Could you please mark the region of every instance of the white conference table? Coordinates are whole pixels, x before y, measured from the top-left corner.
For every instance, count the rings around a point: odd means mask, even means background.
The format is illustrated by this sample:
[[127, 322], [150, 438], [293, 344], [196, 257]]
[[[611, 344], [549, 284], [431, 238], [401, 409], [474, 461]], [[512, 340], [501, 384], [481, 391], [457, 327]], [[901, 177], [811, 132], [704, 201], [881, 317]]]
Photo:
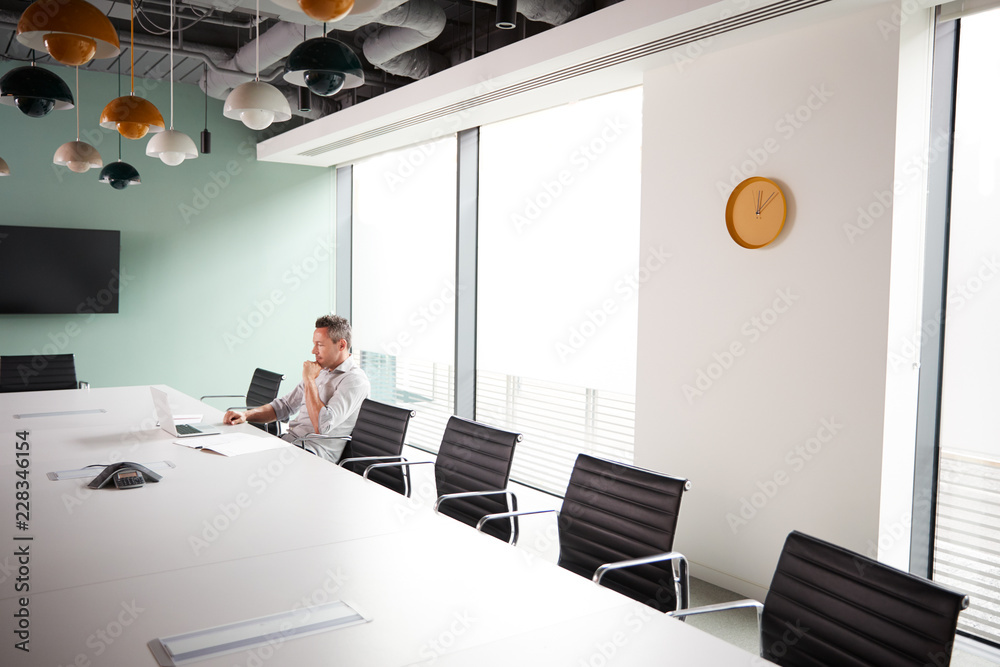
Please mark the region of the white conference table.
[[[156, 428], [148, 387], [0, 394], [0, 423], [13, 443], [16, 431], [28, 427], [31, 446], [29, 531], [15, 530], [15, 454], [9, 446], [0, 466], [0, 604], [0, 665], [17, 665], [157, 665], [147, 645], [150, 640], [279, 613], [305, 605], [347, 600], [370, 621], [190, 663], [207, 667], [242, 665], [340, 665], [356, 666], [545, 664], [550, 665], [763, 665], [761, 659], [544, 561], [431, 511], [427, 503], [410, 500], [292, 447], [225, 458], [174, 444], [173, 437]], [[163, 481], [132, 491], [86, 489], [87, 478], [50, 481], [44, 473], [124, 459], [141, 463], [168, 460], [177, 466], [163, 471]], [[15, 649], [15, 613], [21, 606], [15, 550], [30, 543], [29, 579], [30, 653]], [[163, 386], [177, 412], [204, 414], [207, 422], [220, 424], [221, 412]], [[271, 438], [250, 426], [221, 428]]]

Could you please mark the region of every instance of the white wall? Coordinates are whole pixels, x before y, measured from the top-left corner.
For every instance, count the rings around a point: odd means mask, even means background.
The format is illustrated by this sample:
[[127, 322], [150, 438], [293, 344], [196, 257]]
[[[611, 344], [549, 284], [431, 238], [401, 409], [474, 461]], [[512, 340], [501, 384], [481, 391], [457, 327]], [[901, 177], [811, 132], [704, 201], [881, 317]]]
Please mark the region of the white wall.
[[[890, 211], [877, 216], [860, 234], [853, 233], [860, 207], [879, 212], [878, 193], [892, 188], [899, 42], [888, 4], [804, 27], [792, 27], [757, 41], [716, 39], [699, 58], [645, 73], [641, 248], [664, 247], [673, 257], [640, 291], [636, 443], [636, 464], [691, 478], [694, 489], [685, 497], [676, 546], [693, 561], [693, 574], [750, 595], [760, 595], [769, 583], [785, 535], [794, 528], [863, 552], [878, 535], [889, 294]], [[754, 175], [772, 177], [784, 187], [789, 206], [787, 223], [777, 242], [759, 251], [740, 248], [728, 235], [723, 214], [728, 194], [741, 179]]]

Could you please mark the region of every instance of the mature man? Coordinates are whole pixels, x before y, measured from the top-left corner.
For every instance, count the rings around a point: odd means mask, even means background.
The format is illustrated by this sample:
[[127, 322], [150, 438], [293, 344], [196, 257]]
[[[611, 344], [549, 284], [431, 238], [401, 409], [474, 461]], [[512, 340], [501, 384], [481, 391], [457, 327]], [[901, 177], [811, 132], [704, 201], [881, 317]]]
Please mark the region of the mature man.
[[[363, 400], [370, 394], [370, 383], [364, 372], [351, 356], [351, 326], [345, 318], [334, 315], [326, 315], [316, 319], [312, 350], [315, 360], [303, 362], [302, 380], [290, 393], [268, 404], [245, 411], [227, 411], [223, 419], [226, 424], [249, 422], [266, 423], [296, 415], [289, 423], [289, 431], [283, 438], [289, 440], [300, 440], [312, 434], [327, 436], [346, 436], [352, 433]], [[339, 461], [346, 443], [340, 438], [308, 438], [302, 442], [307, 450], [334, 462]]]

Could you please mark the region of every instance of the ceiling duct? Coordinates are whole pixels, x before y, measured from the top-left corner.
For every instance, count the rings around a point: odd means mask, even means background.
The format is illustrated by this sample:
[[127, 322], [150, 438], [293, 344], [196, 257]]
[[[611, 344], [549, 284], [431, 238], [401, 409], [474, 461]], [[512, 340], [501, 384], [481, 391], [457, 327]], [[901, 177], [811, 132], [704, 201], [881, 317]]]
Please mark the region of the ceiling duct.
[[368, 61], [388, 73], [418, 79], [428, 76], [431, 72], [431, 60], [429, 50], [419, 48], [439, 37], [446, 24], [446, 13], [432, 0], [410, 0], [380, 16], [374, 22], [380, 24], [364, 41], [363, 52]]
[[[574, 1], [553, 2], [549, 0], [517, 0], [517, 12], [533, 21], [542, 22], [552, 25], [561, 25], [575, 18], [580, 14], [582, 2]], [[496, 6], [498, 0], [475, 0], [475, 2]]]

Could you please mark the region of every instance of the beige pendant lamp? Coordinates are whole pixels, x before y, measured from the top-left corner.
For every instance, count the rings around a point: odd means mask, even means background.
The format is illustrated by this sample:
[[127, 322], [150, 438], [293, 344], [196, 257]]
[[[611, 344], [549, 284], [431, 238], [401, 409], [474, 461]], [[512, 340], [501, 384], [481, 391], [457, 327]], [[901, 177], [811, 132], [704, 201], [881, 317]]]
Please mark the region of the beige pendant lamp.
[[246, 127], [256, 130], [262, 130], [270, 126], [272, 122], [283, 122], [291, 119], [291, 111], [289, 103], [278, 89], [268, 83], [259, 81], [259, 48], [260, 36], [259, 25], [260, 21], [259, 0], [257, 0], [256, 9], [255, 70], [255, 79], [238, 86], [229, 93], [225, 102], [223, 111], [224, 117], [240, 120]]
[[88, 143], [79, 140], [79, 110], [80, 106], [79, 85], [79, 68], [76, 67], [76, 114], [77, 140], [65, 143], [58, 148], [53, 158], [54, 164], [68, 167], [72, 172], [83, 173], [92, 168], [99, 168], [103, 166], [103, 161], [97, 149]]
[[37, 0], [22, 13], [17, 26], [17, 40], [28, 48], [46, 52], [55, 60], [68, 66], [83, 65], [95, 58], [102, 59], [116, 56], [121, 52], [117, 31], [103, 12], [84, 0]]
[[174, 129], [174, 96], [173, 91], [174, 83], [173, 46], [174, 0], [171, 0], [170, 61], [170, 129], [155, 136], [148, 142], [145, 155], [159, 158], [163, 163], [169, 166], [175, 166], [180, 164], [186, 159], [192, 159], [198, 157], [197, 149], [192, 139], [187, 135]]
[[134, 2], [130, 0], [131, 15], [130, 16], [131, 95], [115, 98], [106, 105], [101, 115], [100, 122], [101, 127], [108, 129], [115, 129], [124, 137], [128, 139], [140, 139], [150, 132], [157, 133], [165, 130], [165, 124], [162, 116], [156, 107], [149, 101], [134, 95]]
[[11, 173], [10, 169], [7, 163], [0, 157], [0, 176], [9, 176]]

